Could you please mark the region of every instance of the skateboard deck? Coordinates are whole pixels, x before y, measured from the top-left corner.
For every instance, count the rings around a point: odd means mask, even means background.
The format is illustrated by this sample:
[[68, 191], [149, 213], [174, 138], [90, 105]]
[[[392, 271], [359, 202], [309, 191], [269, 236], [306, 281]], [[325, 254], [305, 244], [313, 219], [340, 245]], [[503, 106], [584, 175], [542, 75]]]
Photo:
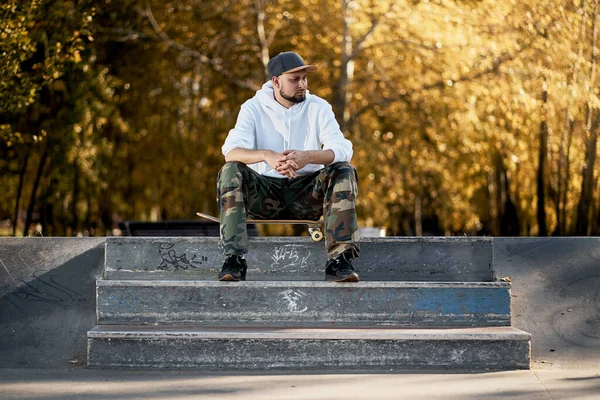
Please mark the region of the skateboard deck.
[[[320, 227], [324, 224], [324, 219], [316, 220], [288, 219], [266, 220], [262, 220], [248, 219], [246, 223], [259, 224], [296, 224], [307, 225], [309, 233], [313, 241], [321, 241], [324, 237]], [[199, 212], [195, 214], [202, 218], [215, 222], [220, 223], [220, 219], [217, 217]]]

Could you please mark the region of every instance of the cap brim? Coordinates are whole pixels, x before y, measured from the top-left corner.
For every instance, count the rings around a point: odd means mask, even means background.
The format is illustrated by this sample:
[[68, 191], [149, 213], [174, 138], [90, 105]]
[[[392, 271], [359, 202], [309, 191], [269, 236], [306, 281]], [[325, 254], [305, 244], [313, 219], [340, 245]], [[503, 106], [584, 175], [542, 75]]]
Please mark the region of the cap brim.
[[317, 70], [319, 68], [315, 65], [306, 65], [298, 67], [289, 70], [283, 73], [283, 74], [287, 74], [294, 73], [301, 71], [306, 70], [306, 72], [312, 72]]

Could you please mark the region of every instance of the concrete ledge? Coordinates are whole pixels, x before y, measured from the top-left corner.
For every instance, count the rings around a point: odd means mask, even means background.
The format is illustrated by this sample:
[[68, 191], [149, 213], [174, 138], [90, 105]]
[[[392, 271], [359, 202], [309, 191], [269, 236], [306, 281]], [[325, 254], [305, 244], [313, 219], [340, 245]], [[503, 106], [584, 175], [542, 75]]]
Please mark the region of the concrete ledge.
[[303, 326], [293, 323], [265, 325], [251, 324], [239, 324], [231, 326], [213, 325], [164, 325], [160, 326], [134, 325], [105, 325], [97, 326], [88, 332], [88, 338], [103, 338], [108, 337], [126, 339], [162, 339], [166, 338], [211, 339], [217, 338], [228, 339], [254, 338], [273, 339], [341, 339], [358, 339], [371, 340], [390, 339], [411, 340], [415, 339], [422, 340], [514, 340], [527, 341], [531, 339], [531, 335], [514, 327], [440, 328], [434, 329], [375, 327], [366, 327], [346, 326], [342, 328], [319, 325]]
[[271, 322], [276, 321], [303, 322], [344, 323], [350, 322], [405, 326], [510, 326], [510, 283], [502, 283], [363, 282], [352, 284], [341, 284], [333, 282], [246, 282], [232, 283], [201, 281], [121, 281], [99, 280], [97, 284], [97, 315], [99, 324], [155, 324], [242, 321]]
[[530, 335], [510, 327], [435, 330], [377, 329], [311, 329], [243, 327], [235, 329], [211, 328], [171, 328], [161, 327], [158, 332], [149, 327], [144, 328], [120, 327], [98, 327], [88, 333], [88, 367], [95, 368], [203, 369], [208, 370], [305, 369], [331, 367], [351, 368], [356, 367], [366, 368], [397, 367], [412, 369], [426, 368], [513, 369], [529, 368], [530, 356]]
[[[382, 281], [465, 281], [477, 282], [494, 280], [493, 261], [493, 243], [491, 238], [453, 237], [390, 237], [386, 238], [366, 238], [361, 241], [361, 256], [353, 262], [363, 280]], [[218, 238], [123, 238], [106, 238], [106, 258], [105, 279], [137, 279], [158, 280], [181, 279], [215, 280], [224, 260]], [[249, 253], [245, 256], [249, 263], [248, 280], [323, 280], [326, 261], [324, 243], [316, 243], [307, 237], [259, 237], [250, 239]]]

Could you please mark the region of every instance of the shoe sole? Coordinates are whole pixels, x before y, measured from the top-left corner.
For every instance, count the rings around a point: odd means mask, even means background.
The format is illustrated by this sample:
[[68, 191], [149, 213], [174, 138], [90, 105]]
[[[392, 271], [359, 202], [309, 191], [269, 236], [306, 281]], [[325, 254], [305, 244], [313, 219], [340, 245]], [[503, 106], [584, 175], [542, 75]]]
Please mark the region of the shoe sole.
[[334, 281], [340, 283], [354, 282], [358, 282], [360, 281], [359, 276], [357, 273], [352, 273], [347, 276], [343, 278], [339, 278], [332, 275], [326, 275], [326, 280], [330, 281]]
[[236, 278], [232, 275], [231, 274], [227, 274], [223, 276], [218, 278], [219, 281], [232, 281], [236, 282], [241, 280], [237, 278]]

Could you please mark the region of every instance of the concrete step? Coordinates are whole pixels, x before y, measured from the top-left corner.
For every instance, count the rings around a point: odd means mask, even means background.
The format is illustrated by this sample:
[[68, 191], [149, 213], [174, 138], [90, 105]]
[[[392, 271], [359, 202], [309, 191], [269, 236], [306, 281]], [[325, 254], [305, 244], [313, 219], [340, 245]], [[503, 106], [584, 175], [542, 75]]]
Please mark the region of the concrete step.
[[510, 284], [502, 282], [482, 283], [444, 282], [364, 282], [345, 284], [330, 282], [270, 281], [256, 282], [180, 281], [110, 280], [98, 280], [97, 285], [97, 319], [99, 324], [171, 324], [238, 321], [271, 322], [364, 323], [377, 325], [424, 326], [510, 326]]
[[[365, 238], [361, 240], [361, 256], [352, 262], [363, 280], [376, 281], [452, 281], [485, 282], [494, 280], [492, 239], [484, 237], [388, 237], [384, 238]], [[185, 279], [215, 280], [224, 260], [218, 237], [185, 238], [107, 237], [104, 279], [131, 279], [162, 280]], [[257, 237], [249, 239], [249, 252], [246, 256], [249, 265], [248, 280], [317, 280], [323, 280], [326, 259], [323, 242], [315, 243], [308, 237]]]
[[494, 369], [528, 369], [530, 362], [530, 334], [508, 327], [456, 329], [365, 329], [351, 328], [341, 329], [245, 326], [233, 327], [195, 327], [99, 326], [88, 332], [88, 368], [180, 369], [194, 369], [208, 371], [280, 370], [354, 368], [362, 370], [385, 368], [413, 369], [428, 368]]

